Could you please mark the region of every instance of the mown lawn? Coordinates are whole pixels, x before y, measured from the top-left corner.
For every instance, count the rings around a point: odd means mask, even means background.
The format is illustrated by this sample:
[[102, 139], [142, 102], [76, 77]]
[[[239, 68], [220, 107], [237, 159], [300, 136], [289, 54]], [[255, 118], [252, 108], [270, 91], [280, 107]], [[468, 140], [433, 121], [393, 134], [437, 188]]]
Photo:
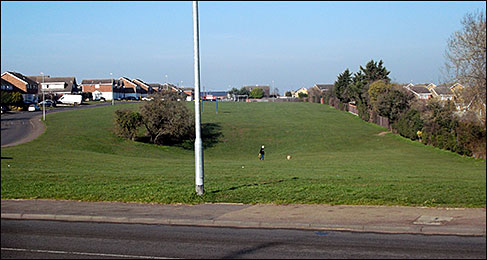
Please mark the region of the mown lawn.
[[[1, 199], [27, 198], [168, 203], [234, 202], [239, 203], [306, 203], [467, 207], [486, 207], [486, 161], [466, 157], [408, 140], [393, 134], [377, 135], [387, 129], [363, 121], [347, 112], [338, 111], [326, 105], [303, 103], [220, 103], [216, 115], [214, 103], [204, 103], [202, 119], [206, 133], [204, 157], [205, 167], [205, 195], [201, 198], [194, 193], [194, 152], [180, 147], [158, 146], [121, 139], [112, 133], [114, 110], [122, 107], [136, 109], [140, 104], [110, 106], [48, 114], [46, 132], [34, 141], [23, 145], [1, 149]], [[257, 159], [260, 145], [265, 145], [266, 155], [264, 162]], [[288, 154], [292, 159], [286, 160]]]

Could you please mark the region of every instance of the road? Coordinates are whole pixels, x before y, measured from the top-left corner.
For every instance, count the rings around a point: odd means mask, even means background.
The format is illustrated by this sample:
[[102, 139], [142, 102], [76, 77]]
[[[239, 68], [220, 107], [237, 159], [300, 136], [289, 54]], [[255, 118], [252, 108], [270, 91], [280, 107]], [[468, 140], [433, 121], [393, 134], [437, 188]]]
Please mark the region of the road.
[[271, 229], [254, 229], [156, 225], [72, 222], [21, 220], [13, 220], [1, 219], [1, 258], [110, 258], [114, 259], [129, 258], [275, 258], [426, 258], [486, 258], [486, 237], [437, 236], [394, 234], [356, 233], [350, 232]]
[[[1, 147], [12, 146], [31, 141], [40, 135], [44, 130], [44, 126], [40, 123], [38, 118], [42, 118], [42, 111], [30, 112], [23, 111], [19, 112], [11, 113], [1, 115]], [[58, 107], [46, 110], [46, 114], [62, 111], [77, 109], [91, 108], [94, 107], [111, 105], [111, 102], [107, 102], [90, 105], [83, 105], [75, 107], [69, 106], [58, 106]], [[114, 105], [129, 103], [125, 101], [122, 102], [118, 101]]]

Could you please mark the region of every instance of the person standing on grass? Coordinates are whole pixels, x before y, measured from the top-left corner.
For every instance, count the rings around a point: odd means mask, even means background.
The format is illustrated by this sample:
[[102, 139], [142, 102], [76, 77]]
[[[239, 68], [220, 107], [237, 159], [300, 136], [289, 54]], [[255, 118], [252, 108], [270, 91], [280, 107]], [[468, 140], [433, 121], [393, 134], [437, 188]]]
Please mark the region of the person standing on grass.
[[259, 160], [264, 160], [264, 154], [265, 154], [264, 150], [264, 146], [262, 146], [259, 153]]

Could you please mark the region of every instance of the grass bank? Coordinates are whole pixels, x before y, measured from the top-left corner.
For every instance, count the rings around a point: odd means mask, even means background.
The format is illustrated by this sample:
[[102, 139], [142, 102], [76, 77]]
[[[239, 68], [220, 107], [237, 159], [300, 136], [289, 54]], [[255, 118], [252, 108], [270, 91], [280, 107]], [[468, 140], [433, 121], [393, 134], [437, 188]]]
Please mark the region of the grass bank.
[[[346, 112], [336, 110], [326, 105], [303, 103], [226, 103], [220, 102], [217, 115], [214, 103], [204, 103], [202, 119], [208, 132], [204, 154], [205, 170], [205, 195], [201, 198], [194, 193], [194, 152], [178, 147], [158, 146], [121, 139], [112, 133], [114, 110], [123, 107], [136, 109], [140, 104], [110, 106], [48, 114], [46, 132], [37, 139], [27, 144], [1, 149], [1, 198], [35, 198], [95, 201], [123, 201], [167, 203], [235, 202], [242, 203], [310, 203], [465, 207], [486, 207], [486, 160], [469, 158], [411, 141], [392, 134], [377, 135], [387, 129], [363, 121]], [[257, 155], [261, 145], [265, 145], [266, 153], [265, 161], [259, 161]], [[292, 160], [286, 160], [286, 155], [292, 155]]]

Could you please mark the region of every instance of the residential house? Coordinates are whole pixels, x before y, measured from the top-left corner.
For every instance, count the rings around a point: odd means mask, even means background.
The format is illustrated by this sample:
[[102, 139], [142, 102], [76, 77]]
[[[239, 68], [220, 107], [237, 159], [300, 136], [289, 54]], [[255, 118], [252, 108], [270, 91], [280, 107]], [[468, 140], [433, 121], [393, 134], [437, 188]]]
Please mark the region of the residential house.
[[135, 80], [131, 80], [140, 87], [139, 90], [140, 94], [140, 98], [145, 97], [153, 93], [152, 87], [148, 84], [144, 82], [140, 79], [133, 79]]
[[124, 82], [120, 80], [112, 79], [86, 79], [88, 80], [83, 80], [81, 84], [82, 92], [91, 92], [94, 98], [94, 99], [103, 98], [106, 100], [121, 99], [124, 95]]
[[126, 77], [122, 77], [118, 79], [123, 82], [123, 97], [121, 98], [135, 97], [133, 98], [139, 99], [142, 97], [142, 93], [143, 91], [140, 85], [139, 85], [133, 81]]
[[432, 96], [432, 94], [428, 89], [426, 84], [422, 84], [414, 85], [411, 83], [403, 87], [413, 93], [418, 99], [425, 100], [430, 99]]
[[2, 78], [1, 79], [1, 89], [2, 91], [11, 92], [20, 92], [20, 90], [19, 90], [15, 87], [16, 86], [7, 81]]
[[37, 82], [39, 87], [38, 90], [38, 94], [40, 97], [43, 93], [48, 96], [46, 98], [56, 99], [60, 97], [65, 94], [76, 94], [80, 91], [77, 84], [75, 77], [61, 77], [39, 76], [27, 76], [27, 77]]
[[303, 87], [299, 89], [293, 93], [293, 97], [298, 98], [299, 98], [299, 94], [301, 93], [307, 95], [308, 95], [308, 89], [307, 89]]
[[263, 90], [264, 92], [263, 98], [264, 97], [269, 97], [270, 95], [270, 86], [268, 85], [257, 85], [253, 86], [243, 86], [243, 88], [248, 90], [249, 92], [253, 90], [254, 89], [259, 88]]
[[311, 88], [318, 91], [323, 95], [332, 91], [334, 86], [334, 84], [316, 84]]
[[436, 87], [437, 86], [433, 83], [430, 83], [426, 85], [426, 88], [431, 91], [432, 89]]
[[433, 95], [433, 97], [437, 98], [441, 101], [447, 101], [449, 100], [454, 101], [454, 97], [455, 97], [454, 93], [451, 88], [445, 84], [443, 84], [434, 87], [430, 89], [430, 91]]
[[163, 84], [162, 85], [162, 90], [166, 91], [170, 91], [180, 93], [184, 92], [183, 91], [183, 90], [174, 85], [170, 83], [165, 83]]
[[6, 91], [18, 92], [22, 93], [24, 103], [36, 103], [38, 99], [37, 92], [38, 94], [38, 84], [32, 80], [20, 73], [16, 72], [7, 71], [1, 75], [1, 79], [9, 83], [2, 83], [2, 89], [4, 86]]
[[153, 93], [157, 93], [162, 91], [163, 89], [163, 85], [159, 83], [148, 83], [147, 86], [148, 84], [151, 88]]

